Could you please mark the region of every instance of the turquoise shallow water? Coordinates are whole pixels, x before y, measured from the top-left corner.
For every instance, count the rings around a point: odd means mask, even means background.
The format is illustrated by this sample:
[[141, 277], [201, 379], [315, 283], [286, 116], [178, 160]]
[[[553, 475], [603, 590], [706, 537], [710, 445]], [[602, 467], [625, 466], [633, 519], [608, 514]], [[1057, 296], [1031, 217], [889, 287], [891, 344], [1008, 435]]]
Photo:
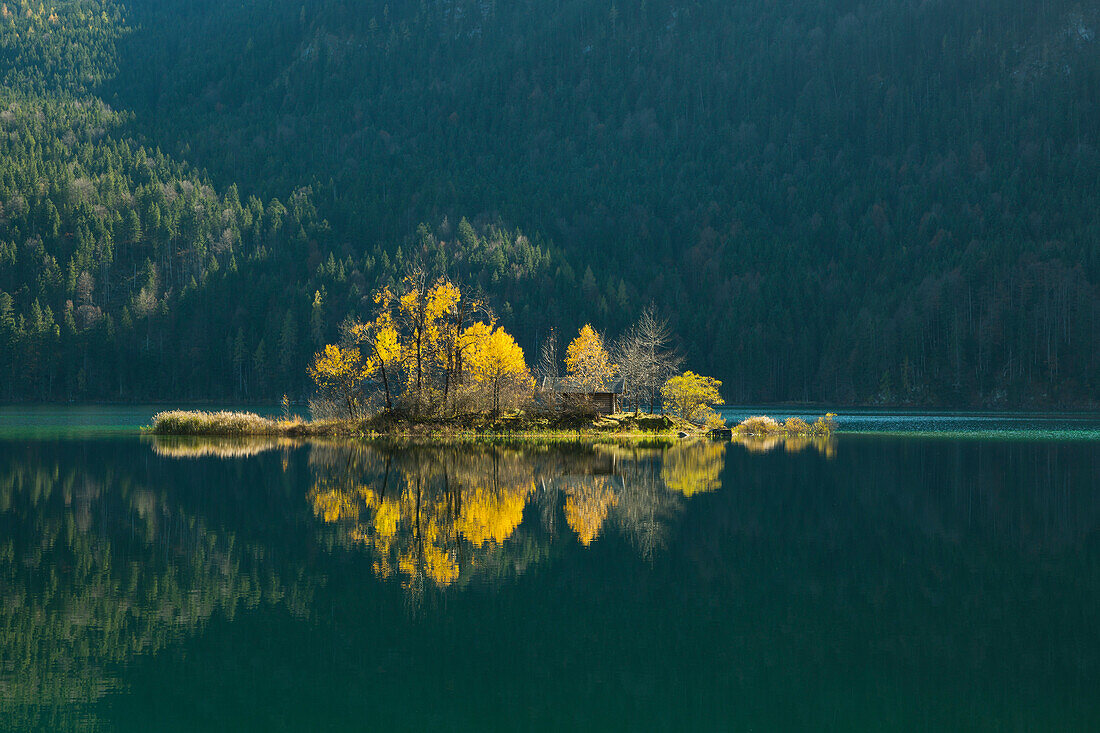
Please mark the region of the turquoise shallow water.
[[[150, 424], [154, 415], [162, 410], [179, 409], [179, 405], [64, 405], [0, 406], [0, 438], [18, 439], [61, 437], [67, 436], [80, 438], [131, 435]], [[278, 407], [266, 406], [197, 405], [183, 408], [201, 410], [243, 410], [267, 416], [282, 414]], [[295, 414], [303, 412], [302, 408], [296, 407], [291, 411]]]
[[[1100, 440], [1100, 413], [999, 413], [899, 411], [885, 411], [833, 408], [794, 409], [770, 406], [727, 407], [719, 412], [731, 424], [753, 415], [765, 414], [781, 419], [796, 416], [811, 421], [829, 411], [836, 413], [839, 430], [846, 433], [870, 433], [923, 435], [931, 437], [988, 438], [1005, 437], [1032, 439]], [[86, 437], [90, 435], [125, 435], [151, 423], [153, 415], [162, 410], [175, 408], [169, 405], [122, 405], [118, 406], [78, 405], [74, 406], [0, 406], [0, 437], [18, 438], [60, 436]], [[186, 409], [224, 410], [245, 410], [268, 416], [279, 414], [279, 408], [271, 406], [198, 405]], [[306, 414], [305, 409], [297, 405], [292, 411], [296, 414]]]
[[1070, 440], [1100, 440], [1100, 413], [1075, 413], [1063, 414], [1036, 412], [1018, 412], [1010, 413], [898, 411], [834, 408], [794, 409], [782, 407], [734, 407], [721, 410], [722, 415], [731, 425], [753, 415], [765, 414], [782, 420], [791, 417], [800, 417], [810, 422], [827, 412], [835, 412], [839, 432], [846, 433], [921, 436], [933, 438], [979, 439]]
[[705, 443], [667, 446], [493, 445], [442, 447], [254, 441], [155, 440], [135, 433], [141, 412], [80, 415], [84, 427], [53, 429], [77, 416], [0, 418], [0, 729], [141, 731], [490, 730], [1097, 730], [1100, 719], [1100, 455], [1088, 425], [1030, 427], [1039, 417], [942, 416], [989, 427], [977, 436], [875, 429], [823, 443]]

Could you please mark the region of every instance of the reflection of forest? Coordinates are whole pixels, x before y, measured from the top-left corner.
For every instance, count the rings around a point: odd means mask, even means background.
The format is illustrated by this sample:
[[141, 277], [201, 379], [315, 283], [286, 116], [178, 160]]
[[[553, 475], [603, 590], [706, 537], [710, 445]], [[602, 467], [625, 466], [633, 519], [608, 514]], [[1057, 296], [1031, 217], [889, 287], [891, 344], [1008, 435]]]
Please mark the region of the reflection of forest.
[[485, 445], [389, 447], [381, 444], [313, 445], [310, 456], [314, 482], [309, 495], [315, 514], [334, 529], [345, 544], [370, 548], [376, 572], [383, 577], [399, 577], [406, 587], [447, 586], [480, 577], [522, 573], [527, 566], [546, 556], [565, 529], [585, 547], [611, 528], [623, 534], [645, 555], [662, 545], [671, 519], [681, 511], [685, 497], [719, 488], [725, 445], [705, 442], [654, 448], [597, 445], [508, 447]]
[[134, 478], [128, 462], [105, 450], [110, 458], [90, 456], [86, 449], [70, 454], [57, 449], [20, 446], [17, 454], [0, 448], [0, 720], [14, 729], [87, 729], [97, 727], [88, 706], [120, 685], [117, 674], [123, 664], [138, 655], [152, 653], [199, 628], [216, 612], [231, 617], [239, 610], [276, 602], [304, 614], [311, 592], [296, 579], [289, 588], [265, 559], [263, 548], [243, 542], [231, 532], [214, 528], [172, 500], [172, 493]]

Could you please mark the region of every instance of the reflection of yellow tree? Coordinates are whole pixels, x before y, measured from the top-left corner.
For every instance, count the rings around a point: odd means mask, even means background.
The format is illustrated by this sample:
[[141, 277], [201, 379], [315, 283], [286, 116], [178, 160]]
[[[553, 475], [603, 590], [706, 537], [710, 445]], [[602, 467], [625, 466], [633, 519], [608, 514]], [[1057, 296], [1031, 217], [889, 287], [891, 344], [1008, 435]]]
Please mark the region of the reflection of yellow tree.
[[462, 509], [456, 522], [457, 531], [464, 536], [475, 546], [479, 547], [488, 542], [503, 543], [521, 523], [529, 492], [517, 490], [495, 491], [485, 488], [477, 488], [463, 496]]
[[[533, 490], [532, 472], [518, 453], [505, 451], [469, 452], [412, 448], [399, 454], [398, 460], [368, 450], [357, 451], [359, 460], [331, 461], [331, 470], [320, 470], [309, 495], [316, 515], [328, 523], [348, 524], [352, 541], [370, 548], [375, 556], [374, 570], [382, 577], [400, 576], [406, 585], [426, 579], [442, 587], [457, 581], [464, 566], [477, 565], [478, 553], [488, 551], [508, 540], [522, 521], [527, 501]], [[352, 479], [371, 473], [369, 485]]]
[[[459, 576], [457, 537], [454, 531], [450, 496], [424, 496], [422, 483], [418, 482], [415, 490], [403, 492], [397, 499], [384, 500], [382, 531], [375, 529], [373, 539], [367, 534], [367, 542], [373, 544], [380, 558], [379, 568], [385, 576], [391, 575], [394, 564], [403, 577], [411, 579], [426, 578], [441, 586], [452, 584]], [[387, 522], [387, 513], [392, 513]]]
[[721, 473], [724, 467], [725, 445], [721, 443], [707, 442], [705, 443], [679, 444], [666, 451], [661, 471], [661, 475], [669, 489], [679, 492], [690, 498], [693, 494], [712, 491], [721, 486]]
[[564, 510], [567, 523], [576, 534], [580, 542], [586, 546], [591, 544], [599, 535], [611, 508], [618, 503], [617, 492], [608, 477], [585, 476], [571, 480], [567, 489]]
[[700, 442], [670, 446], [525, 446], [521, 448], [464, 444], [448, 446], [313, 445], [310, 462], [315, 474], [309, 498], [315, 514], [345, 542], [370, 550], [376, 575], [398, 579], [415, 594], [427, 584], [443, 588], [494, 570], [521, 572], [533, 559], [547, 556], [561, 518], [582, 545], [588, 547], [612, 525], [647, 556], [665, 543], [666, 528], [684, 507], [684, 497], [718, 488], [724, 464], [725, 444]]

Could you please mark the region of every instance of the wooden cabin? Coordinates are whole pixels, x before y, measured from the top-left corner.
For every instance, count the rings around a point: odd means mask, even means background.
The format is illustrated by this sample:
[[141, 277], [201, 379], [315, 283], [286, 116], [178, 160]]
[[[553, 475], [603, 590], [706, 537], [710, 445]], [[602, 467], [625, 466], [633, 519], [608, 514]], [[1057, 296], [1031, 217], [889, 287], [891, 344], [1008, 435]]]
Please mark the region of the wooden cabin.
[[598, 414], [610, 414], [620, 412], [622, 408], [622, 399], [625, 388], [625, 381], [621, 376], [607, 381], [603, 384], [593, 388], [581, 385], [571, 378], [544, 379], [541, 388], [543, 392], [551, 395], [566, 404], [583, 400], [590, 400]]

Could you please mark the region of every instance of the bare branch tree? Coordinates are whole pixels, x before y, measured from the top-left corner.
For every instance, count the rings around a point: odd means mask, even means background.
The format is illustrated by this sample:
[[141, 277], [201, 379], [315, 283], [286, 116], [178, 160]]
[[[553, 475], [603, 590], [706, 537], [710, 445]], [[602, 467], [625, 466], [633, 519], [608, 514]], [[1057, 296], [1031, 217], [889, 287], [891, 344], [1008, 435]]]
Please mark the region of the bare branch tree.
[[647, 394], [648, 375], [650, 370], [648, 355], [638, 329], [635, 325], [622, 334], [612, 346], [613, 359], [624, 382], [624, 406], [638, 412]]
[[651, 413], [653, 412], [660, 395], [660, 389], [669, 378], [677, 373], [684, 358], [673, 345], [674, 337], [667, 318], [659, 315], [655, 305], [651, 303], [643, 311], [636, 326], [632, 329], [642, 355], [644, 366], [641, 385]]
[[535, 372], [540, 384], [546, 379], [555, 380], [561, 376], [561, 367], [562, 361], [560, 357], [558, 339], [556, 332], [552, 326], [541, 344], [539, 359]]

